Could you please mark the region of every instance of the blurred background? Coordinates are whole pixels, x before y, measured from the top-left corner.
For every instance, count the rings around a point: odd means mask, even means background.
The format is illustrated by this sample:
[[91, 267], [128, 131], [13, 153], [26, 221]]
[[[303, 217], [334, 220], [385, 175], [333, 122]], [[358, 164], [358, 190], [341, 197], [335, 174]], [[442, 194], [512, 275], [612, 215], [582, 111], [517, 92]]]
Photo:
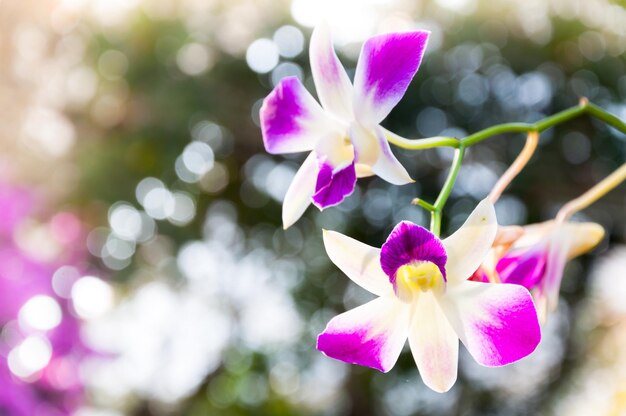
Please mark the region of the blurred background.
[[[360, 180], [356, 192], [340, 206], [321, 212], [312, 207], [296, 225], [283, 232], [280, 222], [281, 200], [304, 155], [276, 157], [264, 153], [258, 122], [261, 101], [282, 77], [297, 75], [314, 94], [307, 53], [311, 29], [321, 17], [330, 25], [340, 57], [352, 76], [362, 41], [376, 33], [420, 28], [433, 31], [423, 65], [406, 95], [383, 125], [406, 137], [461, 136], [503, 121], [533, 121], [576, 104], [581, 96], [626, 119], [626, 9], [620, 0], [553, 0], [547, 1], [425, 0], [0, 0], [0, 414], [9, 416], [236, 415], [620, 415], [626, 413], [626, 191], [623, 185], [577, 218], [601, 223], [608, 233], [596, 251], [568, 264], [559, 309], [548, 321], [540, 347], [532, 356], [506, 368], [486, 369], [476, 364], [462, 347], [458, 383], [444, 396], [425, 388], [408, 352], [388, 375], [331, 360], [315, 350], [315, 338], [332, 316], [367, 301], [369, 295], [352, 283], [326, 258], [320, 228], [334, 229], [378, 247], [396, 222], [406, 219], [426, 226], [426, 213], [408, 203], [416, 196], [434, 201], [452, 158], [451, 148], [411, 152], [393, 149], [417, 183], [396, 188], [376, 178]], [[584, 116], [544, 133], [539, 152], [496, 205], [501, 224], [520, 224], [550, 219], [564, 202], [578, 195], [625, 161], [626, 136]], [[470, 149], [444, 216], [444, 235], [455, 230], [515, 157], [525, 141], [521, 134], [494, 138]]]

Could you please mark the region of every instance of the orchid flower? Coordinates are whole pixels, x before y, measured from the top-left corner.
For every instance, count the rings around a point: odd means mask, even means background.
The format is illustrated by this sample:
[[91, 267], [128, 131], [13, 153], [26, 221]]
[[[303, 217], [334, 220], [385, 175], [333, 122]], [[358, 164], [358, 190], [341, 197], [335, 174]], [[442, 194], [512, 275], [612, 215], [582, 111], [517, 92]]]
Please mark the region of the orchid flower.
[[532, 291], [535, 299], [541, 322], [545, 322], [548, 312], [556, 309], [561, 281], [566, 263], [570, 260], [593, 249], [602, 239], [604, 235], [604, 229], [598, 224], [590, 222], [584, 223], [566, 222], [559, 224], [552, 220], [546, 222], [520, 227], [502, 227], [498, 234], [503, 235], [512, 235], [512, 230], [521, 229], [518, 236], [509, 241], [500, 241], [505, 244], [495, 245], [490, 263], [483, 264], [479, 270], [472, 276], [472, 280], [484, 281], [488, 280], [489, 275], [494, 276], [503, 283], [509, 283], [521, 285]]
[[482, 262], [492, 245], [498, 228], [493, 205], [486, 199], [480, 203], [461, 228], [443, 241], [426, 229], [407, 221], [398, 224], [380, 249], [369, 246], [336, 232], [324, 231], [324, 243], [329, 257], [352, 281], [379, 297], [367, 303], [333, 318], [318, 338], [317, 348], [328, 356], [349, 363], [363, 365], [387, 372], [394, 366], [407, 339], [421, 376], [427, 386], [438, 392], [448, 391], [456, 381], [458, 360], [458, 344], [459, 338], [477, 362], [485, 366], [502, 366], [521, 359], [534, 351], [541, 337], [536, 311], [530, 293], [523, 286], [475, 282], [467, 280]]
[[260, 111], [261, 125], [265, 148], [269, 153], [280, 154], [311, 151], [298, 171], [286, 193], [283, 205], [283, 226], [287, 228], [299, 219], [311, 202], [321, 209], [336, 205], [353, 192], [357, 177], [376, 175], [393, 184], [400, 185], [412, 182], [410, 176], [393, 154], [385, 137], [386, 130], [379, 125], [401, 99], [420, 65], [429, 35], [426, 31], [384, 34], [370, 38], [363, 45], [357, 65], [353, 85], [335, 53], [327, 28], [320, 26], [313, 31], [310, 46], [310, 60], [313, 78], [321, 106], [312, 97], [296, 77], [285, 77], [265, 99]]

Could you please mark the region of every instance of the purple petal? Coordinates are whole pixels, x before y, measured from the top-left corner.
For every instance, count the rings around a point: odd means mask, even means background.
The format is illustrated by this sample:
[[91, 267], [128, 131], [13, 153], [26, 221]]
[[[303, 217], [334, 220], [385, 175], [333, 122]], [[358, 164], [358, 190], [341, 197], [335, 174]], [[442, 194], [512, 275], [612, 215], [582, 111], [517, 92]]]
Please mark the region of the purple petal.
[[332, 358], [352, 364], [356, 364], [373, 368], [383, 372], [389, 371], [395, 364], [406, 341], [408, 335], [409, 315], [410, 307], [401, 303], [393, 297], [380, 297], [361, 306], [337, 316], [330, 321], [324, 331], [318, 336], [317, 349]]
[[403, 33], [393, 33], [372, 37], [364, 43], [357, 65], [354, 84], [355, 90], [355, 97], [354, 104], [356, 117], [367, 124], [377, 124], [384, 119], [403, 96], [420, 65], [429, 35], [426, 31]]
[[381, 248], [381, 254], [380, 258], [382, 269], [389, 277], [391, 283], [395, 285], [396, 271], [401, 267], [415, 261], [426, 261], [434, 263], [439, 269], [445, 280], [446, 277], [445, 266], [447, 259], [446, 251], [441, 241], [433, 234], [425, 228], [407, 221], [401, 221], [393, 230]]
[[450, 285], [440, 304], [453, 327], [470, 353], [479, 364], [490, 367], [506, 365], [525, 357], [534, 351], [541, 338], [541, 334], [536, 310], [531, 296], [527, 289], [519, 285], [482, 283], [470, 281], [466, 281], [457, 285]]
[[339, 204], [348, 196], [353, 193], [356, 183], [356, 174], [354, 161], [350, 165], [334, 173], [333, 168], [329, 163], [321, 163], [319, 169], [315, 191], [313, 198], [313, 202], [318, 208], [322, 209]]
[[534, 248], [523, 250], [513, 250], [499, 260], [496, 266], [496, 270], [500, 278], [503, 283], [517, 284], [525, 287], [530, 290], [534, 288], [541, 280], [545, 272], [547, 255], [544, 247], [539, 248]]
[[298, 152], [312, 150], [315, 146], [319, 137], [319, 125], [324, 122], [324, 116], [321, 108], [296, 77], [288, 77], [283, 79], [265, 99], [260, 110], [260, 118], [264, 144], [267, 152], [274, 154]]

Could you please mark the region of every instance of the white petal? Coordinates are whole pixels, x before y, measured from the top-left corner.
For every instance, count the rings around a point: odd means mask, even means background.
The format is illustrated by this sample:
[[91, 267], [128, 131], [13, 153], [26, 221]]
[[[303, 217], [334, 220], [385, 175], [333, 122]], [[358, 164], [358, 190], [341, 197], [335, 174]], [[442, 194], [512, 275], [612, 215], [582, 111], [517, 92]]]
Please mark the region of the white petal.
[[334, 50], [328, 28], [323, 24], [321, 24], [314, 29], [312, 36], [309, 49], [311, 69], [318, 96], [324, 108], [342, 120], [350, 120], [353, 118], [352, 113], [352, 86], [348, 77]]
[[389, 145], [384, 135], [384, 133], [380, 127], [377, 131], [377, 136], [380, 148], [380, 153], [378, 159], [372, 168], [375, 174], [390, 183], [397, 185], [401, 185], [414, 182], [411, 178], [406, 170], [393, 154]]
[[446, 266], [447, 282], [453, 284], [462, 282], [469, 278], [478, 268], [487, 256], [497, 233], [498, 228], [494, 206], [486, 199], [480, 202], [461, 227], [454, 233], [443, 241], [447, 254], [448, 258]]
[[383, 271], [380, 264], [380, 249], [370, 246], [337, 232], [324, 230], [323, 234], [324, 244], [328, 255], [332, 262], [337, 266], [353, 281], [366, 290], [378, 296], [393, 295], [393, 289], [388, 277]]
[[311, 202], [311, 197], [315, 192], [315, 188], [318, 168], [317, 163], [317, 158], [314, 152], [311, 152], [295, 175], [286, 193], [283, 205], [282, 217], [284, 230], [286, 229], [297, 221], [302, 215]]
[[369, 165], [361, 164], [362, 163], [357, 163], [356, 162], [355, 167], [357, 178], [361, 178], [373, 176], [375, 174], [374, 173]]
[[[603, 239], [605, 232], [602, 226], [596, 223], [590, 222], [581, 223], [573, 222], [567, 222], [561, 225], [561, 233], [567, 233], [568, 237], [571, 241], [571, 245], [567, 256], [570, 260], [591, 250]], [[513, 245], [512, 249], [524, 248], [539, 244], [547, 239], [554, 231], [556, 225], [554, 220], [523, 226], [523, 234]]]
[[371, 166], [378, 160], [381, 150], [376, 136], [371, 129], [367, 128], [356, 122], [355, 122], [350, 125], [350, 138], [354, 146], [357, 162]]
[[401, 185], [413, 182], [406, 170], [394, 156], [381, 128], [377, 127], [369, 129], [356, 122], [351, 124], [350, 133], [350, 137], [355, 148], [355, 155], [358, 163], [370, 166], [373, 173], [390, 183], [397, 185]]
[[442, 393], [448, 391], [454, 384], [457, 377], [458, 355], [458, 346], [459, 340], [454, 330], [443, 313], [434, 295], [430, 292], [423, 292], [417, 298], [409, 332], [409, 342], [414, 359], [424, 383], [433, 390]]
[[555, 311], [558, 303], [561, 282], [567, 261], [568, 254], [572, 249], [573, 242], [572, 237], [572, 228], [568, 229], [564, 223], [560, 225], [556, 225], [551, 236], [548, 250], [545, 273], [542, 280], [539, 285], [536, 291], [548, 302], [541, 307], [546, 309], [543, 313]]

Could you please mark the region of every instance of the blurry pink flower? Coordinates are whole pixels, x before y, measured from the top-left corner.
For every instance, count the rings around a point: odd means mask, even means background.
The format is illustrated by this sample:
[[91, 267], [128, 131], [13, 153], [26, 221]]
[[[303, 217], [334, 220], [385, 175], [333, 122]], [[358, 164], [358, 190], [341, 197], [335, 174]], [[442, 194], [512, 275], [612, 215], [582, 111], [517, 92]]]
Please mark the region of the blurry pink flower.
[[[30, 190], [0, 183], [0, 205], [4, 208], [0, 214], [0, 291], [2, 298], [0, 302], [0, 326], [8, 328], [0, 343], [0, 414], [13, 416], [56, 415], [73, 414], [85, 399], [84, 388], [79, 372], [79, 365], [82, 359], [94, 353], [85, 346], [80, 335], [81, 323], [70, 310], [70, 301], [58, 295], [53, 288], [53, 275], [62, 266], [69, 266], [78, 274], [80, 269], [73, 267], [85, 258], [84, 246], [79, 239], [84, 235], [79, 219], [75, 215], [67, 213], [56, 214], [49, 222], [40, 223], [32, 217], [36, 206], [39, 214], [45, 206]], [[49, 230], [50, 241], [40, 238], [31, 240], [22, 238], [28, 227], [40, 225], [42, 230]], [[42, 244], [61, 244], [55, 258], [36, 255]], [[38, 347], [38, 362], [29, 362], [27, 357], [32, 356], [33, 348], [18, 350], [25, 345]]]
[[599, 224], [566, 222], [558, 225], [554, 220], [521, 227], [500, 227], [499, 235], [512, 235], [514, 230], [520, 229], [519, 235], [512, 239], [501, 238], [499, 244], [495, 244], [488, 260], [475, 273], [470, 279], [480, 281], [488, 281], [490, 274], [502, 282], [521, 285], [532, 291], [541, 322], [545, 322], [548, 312], [554, 310], [557, 305], [560, 286], [565, 266], [568, 261], [593, 249], [604, 237], [604, 229]]

